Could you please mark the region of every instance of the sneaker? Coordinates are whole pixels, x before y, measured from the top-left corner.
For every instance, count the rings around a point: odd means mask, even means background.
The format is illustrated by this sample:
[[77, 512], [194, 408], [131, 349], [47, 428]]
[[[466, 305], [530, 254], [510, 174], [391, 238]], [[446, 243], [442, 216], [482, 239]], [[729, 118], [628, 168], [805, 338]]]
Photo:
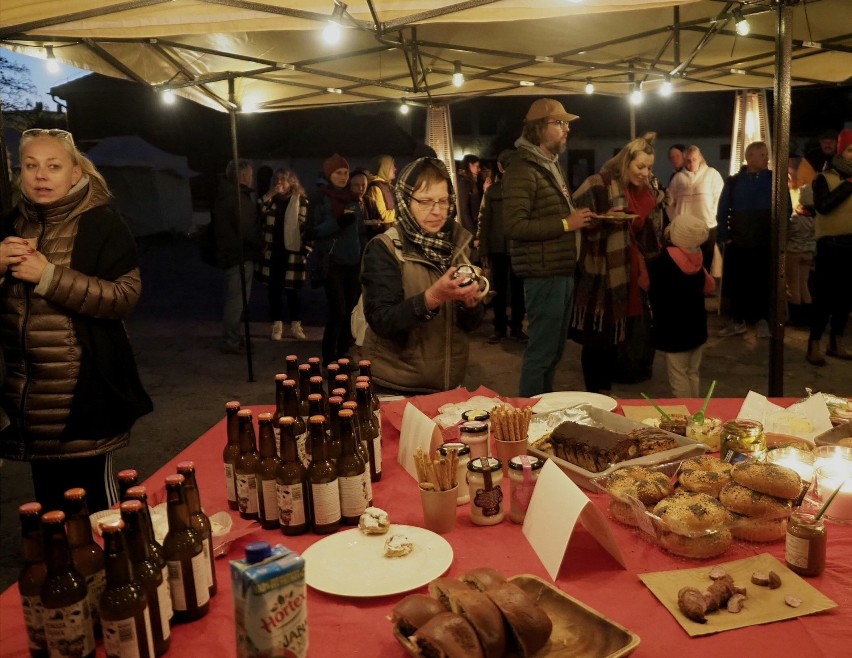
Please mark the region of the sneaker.
[[291, 331], [294, 338], [298, 340], [305, 340], [306, 336], [303, 330], [302, 325], [300, 321], [292, 321], [291, 324]]
[[521, 329], [516, 330], [512, 330], [510, 333], [510, 337], [514, 340], [518, 342], [524, 343], [528, 342], [529, 336]]
[[487, 344], [497, 344], [506, 338], [505, 332], [501, 332], [495, 331], [487, 340]]
[[271, 340], [275, 341], [279, 341], [283, 340], [283, 321], [274, 321], [272, 324], [271, 336]]
[[771, 334], [769, 329], [768, 322], [762, 319], [756, 323], [755, 328], [755, 334], [757, 338], [770, 338]]
[[743, 322], [736, 322], [730, 321], [723, 329], [718, 332], [718, 337], [727, 337], [744, 334], [747, 330], [746, 324]]

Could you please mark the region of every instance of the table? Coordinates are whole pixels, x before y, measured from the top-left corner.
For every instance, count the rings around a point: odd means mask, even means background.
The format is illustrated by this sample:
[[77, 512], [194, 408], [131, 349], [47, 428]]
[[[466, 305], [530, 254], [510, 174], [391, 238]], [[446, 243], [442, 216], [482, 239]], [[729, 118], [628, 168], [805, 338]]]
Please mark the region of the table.
[[[579, 525], [573, 537], [556, 584], [564, 591], [641, 636], [641, 643], [633, 655], [640, 658], [666, 656], [713, 657], [772, 654], [833, 658], [849, 654], [852, 601], [852, 528], [830, 524], [826, 571], [809, 582], [839, 605], [831, 611], [765, 626], [752, 627], [691, 639], [637, 577], [641, 573], [699, 566], [704, 563], [678, 559], [642, 540], [635, 531], [611, 522], [629, 568], [624, 569]], [[392, 637], [387, 615], [402, 595], [370, 599], [346, 599], [308, 590], [308, 615], [310, 656], [338, 656], [344, 646], [346, 656], [402, 657], [407, 655]], [[549, 580], [544, 568], [522, 534], [521, 527], [507, 520], [495, 527], [472, 526], [465, 506], [461, 508], [455, 530], [445, 536], [454, 549], [454, 560], [446, 575], [455, 577], [476, 566], [492, 566], [509, 575], [530, 573]], [[216, 562], [219, 590], [204, 620], [173, 627], [170, 656], [183, 658], [206, 655], [235, 656], [233, 609], [228, 561], [222, 558]], [[210, 512], [227, 509], [221, 454], [226, 439], [223, 419], [145, 481], [157, 503], [166, 477], [182, 459], [195, 461], [203, 505]], [[421, 511], [416, 484], [396, 463], [399, 431], [385, 422], [384, 439], [384, 476], [374, 487], [375, 504], [387, 510], [395, 523], [421, 525]], [[14, 585], [0, 595], [0, 656], [7, 658], [28, 656], [19, 596]], [[258, 529], [232, 543], [228, 559], [241, 557], [246, 544], [261, 539], [285, 545], [301, 553], [320, 536], [283, 537], [280, 532]], [[719, 561], [732, 560], [767, 552], [783, 561], [784, 542], [769, 544], [736, 543]], [[735, 418], [741, 399], [716, 399], [711, 400], [707, 415]], [[422, 409], [438, 406], [447, 394], [439, 394], [419, 403]], [[685, 404], [691, 411], [699, 408], [702, 400], [664, 400], [666, 404]], [[608, 502], [602, 494], [589, 495], [605, 511]], [[643, 400], [621, 400], [621, 405], [646, 404]], [[792, 398], [774, 401], [786, 407]], [[270, 407], [254, 407], [256, 414]]]

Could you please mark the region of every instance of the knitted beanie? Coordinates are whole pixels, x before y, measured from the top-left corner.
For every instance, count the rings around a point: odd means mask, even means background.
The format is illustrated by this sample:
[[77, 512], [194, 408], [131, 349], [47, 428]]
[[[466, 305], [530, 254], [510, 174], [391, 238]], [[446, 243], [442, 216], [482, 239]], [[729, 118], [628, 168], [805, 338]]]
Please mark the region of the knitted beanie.
[[345, 169], [349, 170], [349, 165], [345, 158], [336, 153], [323, 162], [323, 173], [327, 179], [333, 172], [339, 169]]
[[709, 233], [704, 220], [694, 216], [688, 215], [679, 215], [671, 222], [670, 229], [670, 240], [676, 246], [688, 251], [691, 251], [696, 249], [707, 240]]
[[839, 134], [837, 140], [837, 155], [842, 154], [845, 149], [852, 143], [852, 129], [843, 129]]

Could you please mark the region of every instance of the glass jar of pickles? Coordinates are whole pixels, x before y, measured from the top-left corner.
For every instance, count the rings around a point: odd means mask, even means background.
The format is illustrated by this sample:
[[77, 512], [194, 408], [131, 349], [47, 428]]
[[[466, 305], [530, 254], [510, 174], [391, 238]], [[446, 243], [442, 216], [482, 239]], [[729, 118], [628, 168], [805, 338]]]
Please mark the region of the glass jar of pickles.
[[448, 442], [441, 445], [437, 450], [442, 457], [446, 457], [451, 449], [456, 450], [458, 459], [456, 476], [458, 484], [457, 505], [462, 505], [469, 502], [470, 496], [468, 487], [464, 485], [467, 473], [467, 466], [470, 460], [470, 447], [464, 443], [458, 442]]
[[766, 440], [762, 423], [752, 420], [736, 419], [724, 424], [720, 440], [720, 457], [722, 461], [733, 463], [752, 459], [763, 461], [766, 455]]

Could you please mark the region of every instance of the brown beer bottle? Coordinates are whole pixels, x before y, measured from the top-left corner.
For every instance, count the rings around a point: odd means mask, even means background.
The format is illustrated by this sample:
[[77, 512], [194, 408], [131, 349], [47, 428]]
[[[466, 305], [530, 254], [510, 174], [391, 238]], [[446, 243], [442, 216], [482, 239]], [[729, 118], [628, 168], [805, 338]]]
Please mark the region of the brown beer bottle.
[[361, 515], [367, 507], [364, 479], [365, 465], [356, 448], [352, 410], [342, 409], [339, 413], [339, 427], [342, 452], [337, 461], [341, 514], [341, 522], [345, 525], [357, 525]]
[[184, 477], [178, 473], [166, 477], [167, 505], [169, 529], [163, 544], [164, 555], [167, 562], [174, 618], [176, 623], [196, 620], [206, 615], [209, 609], [209, 586], [206, 574], [208, 568], [203, 549], [203, 542], [200, 536], [191, 525], [183, 487]]
[[[319, 395], [321, 400], [320, 404], [321, 414], [323, 415], [327, 415], [327, 396], [324, 390], [322, 377], [317, 376], [311, 376], [310, 381], [309, 410], [310, 408], [311, 395]], [[312, 411], [311, 415], [315, 415]]]
[[[360, 426], [357, 422], [353, 425], [356, 439], [356, 449], [365, 465], [369, 463], [369, 455], [366, 442], [362, 439]], [[365, 483], [365, 494], [367, 498], [367, 505], [372, 507], [373, 501], [373, 496], [372, 485], [370, 477], [369, 469], [365, 469], [364, 477]], [[342, 404], [343, 408], [351, 410], [354, 418], [357, 418], [358, 406], [355, 401], [349, 401]]]
[[377, 482], [381, 480], [382, 474], [382, 450], [381, 435], [375, 423], [370, 396], [369, 384], [365, 382], [356, 384], [356, 400], [358, 404], [358, 424], [361, 430], [361, 438], [366, 444], [369, 460], [369, 469], [371, 482]]
[[95, 654], [95, 643], [93, 622], [89, 607], [85, 577], [74, 566], [65, 530], [65, 513], [56, 509], [41, 516], [41, 523], [46, 569], [46, 575], [41, 591], [46, 640], [50, 656], [78, 656], [82, 658], [93, 658]]
[[193, 461], [180, 461], [176, 468], [178, 473], [184, 476], [184, 483], [183, 487], [192, 528], [201, 536], [203, 543], [203, 549], [208, 567], [207, 573], [209, 590], [211, 599], [217, 594], [217, 580], [213, 542], [212, 529], [209, 518], [203, 511], [200, 500], [200, 495]]
[[121, 518], [125, 525], [125, 536], [134, 575], [145, 591], [148, 602], [155, 655], [162, 656], [170, 646], [170, 619], [172, 612], [169, 585], [150, 550], [144, 520], [145, 512], [143, 503], [138, 500], [127, 500], [120, 505]]
[[310, 508], [312, 512], [312, 529], [315, 534], [329, 534], [337, 531], [340, 525], [341, 515], [338, 480], [335, 466], [328, 453], [328, 443], [324, 415], [314, 415], [309, 418], [309, 431], [312, 449], [312, 457], [308, 472], [310, 499]]
[[[165, 582], [168, 586], [168, 570], [162, 546], [156, 539], [149, 507], [147, 503], [147, 493], [144, 486], [140, 485], [127, 490], [127, 500], [138, 500], [143, 506], [143, 515], [142, 520], [144, 528], [144, 534], [147, 538], [150, 552], [156, 564], [161, 571]], [[168, 613], [168, 618], [171, 619], [173, 613], [170, 607]]]
[[233, 510], [238, 510], [236, 491], [235, 464], [240, 453], [239, 440], [239, 424], [237, 415], [241, 406], [239, 401], [228, 401], [226, 405], [226, 422], [227, 442], [223, 450], [223, 458], [225, 474], [228, 507]]
[[119, 501], [124, 501], [125, 499], [127, 489], [137, 485], [139, 477], [138, 472], [134, 469], [123, 469], [116, 474], [119, 490]]
[[105, 585], [104, 558], [103, 550], [94, 540], [86, 499], [86, 491], [81, 488], [71, 488], [64, 493], [64, 500], [67, 523], [67, 538], [75, 568], [85, 578], [88, 591], [88, 600], [96, 636], [100, 636], [99, 601]]
[[299, 367], [299, 413], [307, 427], [309, 417], [308, 404], [308, 397], [310, 394], [310, 388], [311, 366], [308, 364], [301, 364]]
[[318, 357], [310, 357], [308, 360], [308, 364], [310, 367], [311, 372], [311, 376], [320, 376], [321, 378], [322, 372], [321, 359]]
[[34, 658], [47, 658], [48, 654], [44, 625], [41, 589], [45, 580], [47, 570], [44, 558], [40, 519], [42, 507], [38, 502], [29, 502], [20, 506], [19, 510], [22, 538], [23, 565], [18, 577], [18, 585], [27, 632], [30, 655]]
[[[309, 461], [307, 456], [308, 440], [308, 433], [307, 426], [299, 411], [299, 402], [297, 392], [297, 382], [289, 379], [284, 382], [285, 407], [284, 405], [285, 415], [294, 418], [294, 425], [293, 430], [296, 438], [297, 446], [297, 453], [306, 469]], [[283, 446], [278, 445], [282, 454], [283, 454]], [[277, 422], [280, 422], [280, 417]]]
[[350, 377], [345, 374], [338, 374], [335, 380], [335, 388], [343, 388], [346, 392], [345, 401], [353, 400], [354, 396], [352, 395], [351, 382]]
[[99, 524], [104, 541], [105, 555], [106, 586], [100, 600], [104, 645], [106, 656], [120, 658], [154, 658], [155, 654], [148, 601], [143, 585], [135, 579], [124, 534], [125, 523], [120, 519], [112, 522]]
[[285, 357], [287, 379], [298, 380], [298, 374], [299, 360], [297, 355], [291, 354]]
[[335, 386], [335, 379], [338, 374], [340, 369], [338, 363], [329, 363], [326, 367], [326, 389], [330, 397]]
[[276, 476], [277, 505], [281, 530], [284, 535], [299, 535], [306, 533], [310, 519], [307, 472], [298, 454], [296, 432], [296, 419], [290, 415], [279, 419], [281, 442], [281, 459]]
[[257, 482], [255, 476], [259, 459], [251, 409], [241, 409], [238, 413], [239, 422], [240, 454], [235, 465], [235, 474], [237, 486], [237, 493], [240, 516], [245, 519], [258, 519], [258, 504]]
[[381, 404], [373, 381], [371, 369], [371, 361], [366, 359], [359, 361], [359, 373], [360, 377], [366, 377], [370, 385], [371, 396], [373, 411], [376, 418], [376, 423], [381, 435], [382, 426], [381, 423]]
[[350, 364], [351, 362], [349, 358], [344, 357], [337, 359], [337, 363], [340, 368], [340, 372], [348, 375], [350, 368]]
[[279, 525], [279, 520], [277, 498], [277, 474], [279, 461], [277, 457], [272, 422], [274, 416], [270, 413], [262, 413], [258, 415], [259, 431], [259, 449], [260, 458], [257, 463], [256, 475], [259, 506], [259, 519], [261, 526], [265, 529], [277, 529]]
[[274, 443], [276, 450], [276, 456], [280, 456], [280, 440], [278, 420], [286, 414], [285, 407], [285, 399], [284, 382], [287, 381], [287, 375], [283, 373], [275, 374], [275, 410], [272, 414], [272, 423], [274, 438]]
[[341, 443], [339, 413], [342, 408], [343, 398], [336, 395], [329, 398], [328, 402], [329, 408], [329, 453], [331, 458], [335, 463], [340, 456], [341, 452]]

